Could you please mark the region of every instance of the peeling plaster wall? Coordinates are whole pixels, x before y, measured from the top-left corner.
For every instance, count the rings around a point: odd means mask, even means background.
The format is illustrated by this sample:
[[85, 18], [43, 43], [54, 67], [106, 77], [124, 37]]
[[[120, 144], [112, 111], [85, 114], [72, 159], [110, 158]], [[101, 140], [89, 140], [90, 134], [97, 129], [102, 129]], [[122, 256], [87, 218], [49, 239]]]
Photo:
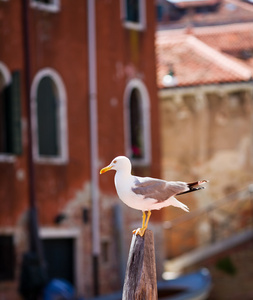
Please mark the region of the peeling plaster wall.
[[163, 177], [168, 180], [191, 180], [204, 178], [210, 180], [209, 186], [207, 192], [212, 198], [212, 200], [216, 200], [232, 192], [240, 189], [246, 186], [253, 180], [252, 171], [252, 139], [253, 135], [252, 120], [252, 91], [249, 85], [243, 84], [234, 85], [178, 89], [167, 92], [160, 92], [161, 104], [162, 157], [162, 167]]
[[[164, 90], [160, 91], [161, 134], [162, 164], [162, 177], [167, 180], [175, 180], [192, 181], [206, 178], [209, 182], [206, 186], [206, 190], [178, 197], [179, 200], [189, 206], [190, 210], [208, 205], [234, 192], [245, 188], [253, 181], [252, 162], [252, 149], [253, 133], [252, 118], [253, 114], [252, 107], [252, 89], [249, 84], [233, 84], [229, 85], [203, 86], [192, 88], [187, 88]], [[173, 249], [169, 249], [170, 233], [165, 230], [165, 244], [166, 252], [173, 251], [182, 244], [180, 235], [173, 243]], [[173, 219], [184, 213], [172, 206], [164, 210], [165, 220]], [[199, 242], [205, 237], [196, 232], [196, 236]], [[197, 239], [191, 242], [196, 243]]]

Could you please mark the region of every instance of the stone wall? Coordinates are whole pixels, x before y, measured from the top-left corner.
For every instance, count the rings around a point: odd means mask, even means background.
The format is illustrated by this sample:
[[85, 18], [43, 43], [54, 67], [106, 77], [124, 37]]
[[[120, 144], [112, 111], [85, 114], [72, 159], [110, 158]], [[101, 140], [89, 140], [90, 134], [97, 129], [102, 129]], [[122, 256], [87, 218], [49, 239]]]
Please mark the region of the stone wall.
[[[159, 93], [160, 97], [162, 162], [162, 170], [163, 178], [167, 180], [174, 180], [191, 181], [203, 179], [209, 180], [206, 190], [178, 197], [178, 199], [188, 205], [191, 211], [220, 199], [234, 192], [247, 187], [253, 180], [252, 170], [253, 166], [252, 145], [253, 130], [252, 119], [252, 87], [248, 84], [234, 84], [192, 87], [161, 90]], [[170, 220], [184, 213], [175, 208], [170, 207], [165, 210], [165, 219]]]

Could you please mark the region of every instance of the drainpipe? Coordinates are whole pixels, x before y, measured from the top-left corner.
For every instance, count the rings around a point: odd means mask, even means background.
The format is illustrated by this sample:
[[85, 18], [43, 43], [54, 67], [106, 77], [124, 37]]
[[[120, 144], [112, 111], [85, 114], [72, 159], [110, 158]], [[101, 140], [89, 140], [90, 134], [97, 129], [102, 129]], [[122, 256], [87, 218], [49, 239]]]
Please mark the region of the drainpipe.
[[[29, 250], [23, 255], [20, 273], [19, 286], [19, 293], [26, 299], [40, 299], [42, 291], [46, 284], [47, 276], [46, 267], [43, 254], [41, 242], [39, 236], [39, 229], [37, 207], [37, 202], [35, 184], [35, 170], [32, 152], [32, 131], [31, 118], [30, 95], [31, 75], [30, 56], [31, 58], [30, 47], [30, 41], [29, 30], [30, 26], [29, 11], [29, 0], [22, 0], [22, 15], [23, 37], [24, 61], [24, 75], [25, 99], [27, 118], [27, 163], [28, 185], [28, 195], [29, 203], [28, 220]], [[31, 281], [27, 281], [27, 278], [32, 278], [36, 272], [37, 280]]]
[[96, 61], [96, 32], [95, 21], [96, 23], [95, 5], [96, 1], [92, 0], [87, 0], [87, 4], [88, 36], [88, 61], [89, 83], [89, 95], [90, 125], [90, 142], [91, 164], [91, 187], [92, 209], [92, 245], [93, 273], [94, 295], [99, 295], [99, 265], [100, 243], [99, 201], [98, 167], [98, 141], [97, 118], [97, 77], [96, 68], [97, 70]]

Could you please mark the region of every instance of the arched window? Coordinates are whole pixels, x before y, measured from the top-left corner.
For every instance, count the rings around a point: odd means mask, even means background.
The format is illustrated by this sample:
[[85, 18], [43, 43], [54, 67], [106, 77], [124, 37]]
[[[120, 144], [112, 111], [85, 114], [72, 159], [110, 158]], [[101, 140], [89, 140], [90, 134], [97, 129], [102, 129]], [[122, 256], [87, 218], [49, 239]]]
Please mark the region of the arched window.
[[64, 163], [67, 159], [67, 130], [66, 107], [66, 94], [63, 82], [57, 72], [49, 68], [41, 71], [36, 75], [33, 82], [31, 91], [32, 105], [33, 143], [33, 150], [35, 159], [39, 162]]
[[125, 121], [126, 151], [126, 155], [132, 160], [133, 164], [138, 165], [145, 165], [150, 163], [151, 152], [150, 141], [150, 121], [149, 102], [149, 98], [147, 90], [145, 86], [141, 81], [137, 79], [132, 79], [128, 84], [125, 90], [124, 100], [125, 102]]

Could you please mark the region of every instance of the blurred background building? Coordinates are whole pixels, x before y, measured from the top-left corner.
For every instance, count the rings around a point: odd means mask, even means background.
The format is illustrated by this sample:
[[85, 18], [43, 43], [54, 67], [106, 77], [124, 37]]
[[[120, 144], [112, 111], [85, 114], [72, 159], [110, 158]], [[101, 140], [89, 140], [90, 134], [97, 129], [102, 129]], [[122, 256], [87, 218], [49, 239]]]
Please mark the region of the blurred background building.
[[[163, 178], [188, 181], [194, 179], [210, 179], [207, 189], [201, 193], [185, 196], [184, 201], [190, 208], [190, 214], [178, 216], [178, 212], [169, 209], [165, 210], [165, 246], [165, 255], [168, 259], [165, 268], [168, 272], [168, 276], [173, 276], [173, 272], [188, 271], [199, 266], [207, 266], [213, 275], [213, 288], [210, 299], [235, 299], [241, 297], [248, 299], [252, 298], [252, 289], [249, 284], [252, 273], [252, 237], [252, 188], [251, 184], [253, 179], [252, 140], [253, 133], [252, 118], [252, 57], [253, 43], [252, 27], [253, 5], [245, 1], [182, 1], [157, 1], [158, 17], [158, 30], [156, 36], [157, 74], [157, 82], [159, 90], [161, 122], [161, 162]], [[239, 291], [235, 286], [238, 281], [243, 282]]]
[[[210, 268], [214, 283], [211, 299], [251, 299], [252, 258], [252, 200], [253, 137], [252, 106], [253, 5], [245, 1], [235, 0], [212, 1], [122, 0], [81, 1], [53, 0], [0, 0], [0, 213], [0, 296], [4, 299], [19, 299], [26, 286], [24, 280], [35, 260], [39, 270], [37, 276], [43, 284], [53, 278], [63, 278], [73, 284], [79, 296], [85, 297], [112, 292], [121, 289], [132, 230], [140, 225], [142, 214], [127, 207], [119, 201], [115, 191], [112, 172], [99, 177], [99, 169], [108, 164], [116, 155], [126, 155], [132, 160], [133, 172], [141, 176], [161, 177], [168, 180], [192, 181], [205, 178], [210, 181], [205, 191], [180, 197], [181, 201], [189, 206], [191, 212], [187, 214], [171, 207], [152, 214], [150, 226], [155, 235], [158, 279], [165, 269], [168, 278], [204, 266]], [[27, 257], [23, 253], [36, 253], [28, 257], [28, 272], [26, 267]]]

